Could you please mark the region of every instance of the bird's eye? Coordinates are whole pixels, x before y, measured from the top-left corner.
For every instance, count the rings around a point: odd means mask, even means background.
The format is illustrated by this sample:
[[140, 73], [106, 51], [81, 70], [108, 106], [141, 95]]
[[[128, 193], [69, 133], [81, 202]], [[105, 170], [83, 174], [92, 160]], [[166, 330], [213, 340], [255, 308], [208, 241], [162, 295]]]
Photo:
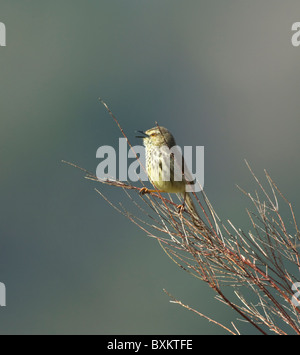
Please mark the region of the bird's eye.
[[157, 135], [156, 133], [152, 133], [151, 136], [153, 137]]

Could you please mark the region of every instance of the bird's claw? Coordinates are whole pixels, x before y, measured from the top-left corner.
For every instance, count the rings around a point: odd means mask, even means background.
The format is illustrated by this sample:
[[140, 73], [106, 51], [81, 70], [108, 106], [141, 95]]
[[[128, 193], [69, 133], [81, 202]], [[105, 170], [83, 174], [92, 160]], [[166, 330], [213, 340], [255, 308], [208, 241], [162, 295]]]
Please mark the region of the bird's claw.
[[177, 206], [178, 213], [181, 214], [182, 214], [182, 213], [184, 210], [184, 204], [181, 204]]
[[148, 188], [144, 187], [140, 189], [139, 193], [141, 196], [150, 192]]

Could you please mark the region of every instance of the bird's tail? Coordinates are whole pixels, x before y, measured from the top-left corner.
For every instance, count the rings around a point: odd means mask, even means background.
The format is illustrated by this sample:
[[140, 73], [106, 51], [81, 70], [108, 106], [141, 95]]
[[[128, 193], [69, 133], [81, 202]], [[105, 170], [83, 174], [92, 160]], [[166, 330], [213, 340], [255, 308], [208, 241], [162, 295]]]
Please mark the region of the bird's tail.
[[198, 212], [195, 206], [192, 198], [191, 193], [185, 193], [184, 200], [185, 198], [185, 202], [191, 214], [192, 219], [194, 224], [200, 231], [208, 233], [210, 231], [203, 221], [198, 213]]

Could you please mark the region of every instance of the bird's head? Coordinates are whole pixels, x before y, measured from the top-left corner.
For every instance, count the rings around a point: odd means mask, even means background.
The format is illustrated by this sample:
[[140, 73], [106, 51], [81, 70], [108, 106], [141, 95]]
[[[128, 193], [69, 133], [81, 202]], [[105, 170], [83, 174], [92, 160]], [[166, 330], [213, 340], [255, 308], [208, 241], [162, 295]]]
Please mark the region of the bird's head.
[[143, 144], [144, 144], [146, 148], [150, 146], [154, 146], [159, 147], [166, 145], [170, 148], [176, 145], [175, 140], [173, 136], [166, 128], [160, 126], [156, 126], [144, 132], [142, 131], [137, 131], [142, 134], [144, 135], [142, 136], [136, 136], [139, 138], [143, 138]]

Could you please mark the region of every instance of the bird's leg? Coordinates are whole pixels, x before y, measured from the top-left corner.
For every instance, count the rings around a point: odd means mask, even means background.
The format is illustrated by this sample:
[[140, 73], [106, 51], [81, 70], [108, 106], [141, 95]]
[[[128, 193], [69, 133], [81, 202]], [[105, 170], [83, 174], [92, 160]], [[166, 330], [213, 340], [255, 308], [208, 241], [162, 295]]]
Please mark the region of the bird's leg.
[[159, 190], [155, 190], [146, 188], [147, 187], [142, 187], [139, 192], [141, 196], [142, 195], [152, 193], [156, 193], [156, 192], [160, 193], [164, 191]]
[[184, 193], [184, 199], [182, 204], [180, 204], [177, 206], [178, 212], [179, 213], [181, 214], [184, 210], [185, 203], [186, 199], [186, 190]]
[[150, 192], [150, 190], [148, 188], [144, 187], [143, 187], [139, 190], [139, 194], [142, 195], [143, 195]]

